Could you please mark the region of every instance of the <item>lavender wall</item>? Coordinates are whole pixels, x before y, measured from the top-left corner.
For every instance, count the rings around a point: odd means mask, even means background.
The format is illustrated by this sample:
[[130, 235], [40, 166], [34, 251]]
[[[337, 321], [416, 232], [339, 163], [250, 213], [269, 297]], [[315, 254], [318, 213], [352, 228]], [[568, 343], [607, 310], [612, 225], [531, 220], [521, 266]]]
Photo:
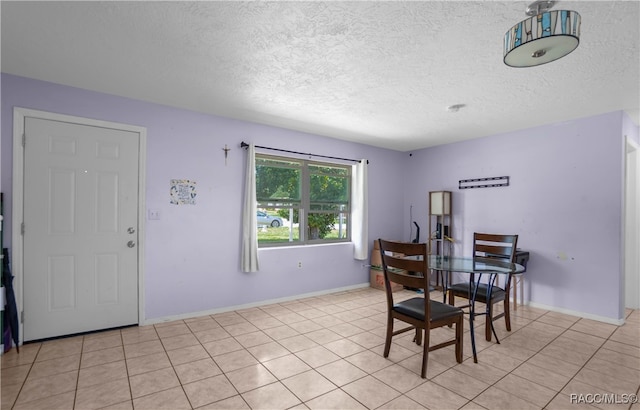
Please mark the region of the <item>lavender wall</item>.
[[[411, 183], [416, 189], [407, 192], [405, 207], [414, 204], [414, 214], [426, 222], [427, 214], [425, 198], [429, 190], [449, 190], [453, 191], [455, 253], [470, 254], [474, 231], [519, 234], [519, 247], [530, 251], [531, 257], [526, 276], [529, 285], [525, 295], [533, 304], [615, 320], [623, 317], [623, 310], [620, 306], [622, 267], [621, 223], [623, 178], [623, 146], [622, 123], [627, 114], [617, 112], [608, 114], [422, 150], [408, 158]], [[458, 190], [458, 180], [495, 176], [510, 176], [510, 187]]]
[[[473, 231], [519, 233], [519, 246], [531, 252], [527, 296], [534, 304], [614, 320], [620, 319], [621, 253], [622, 167], [623, 133], [638, 137], [638, 127], [620, 112], [407, 153], [396, 152], [283, 129], [244, 122], [3, 74], [2, 79], [1, 172], [2, 190], [11, 202], [12, 110], [14, 106], [142, 126], [148, 129], [147, 154], [146, 208], [160, 211], [162, 219], [146, 221], [145, 248], [145, 320], [154, 320], [366, 283], [369, 271], [352, 258], [351, 244], [260, 250], [260, 273], [246, 274], [239, 271], [244, 153], [239, 147], [240, 141], [322, 154], [369, 159], [370, 200], [369, 238], [411, 239], [410, 222], [415, 219], [421, 226], [423, 240], [427, 234], [427, 192], [445, 189], [453, 191], [455, 253], [469, 253]], [[169, 205], [169, 179], [184, 178], [198, 181], [197, 206]], [[510, 175], [512, 184], [506, 188], [457, 190], [458, 179]], [[226, 144], [232, 148], [226, 167], [222, 149]], [[4, 240], [11, 240], [10, 208]]]
[[[146, 220], [145, 251], [145, 320], [176, 316], [367, 283], [369, 279], [368, 269], [362, 267], [363, 261], [354, 261], [352, 244], [259, 250], [261, 272], [249, 274], [240, 272], [241, 214], [245, 152], [239, 148], [241, 140], [261, 145], [350, 158], [368, 158], [370, 185], [370, 241], [379, 236], [397, 237], [402, 234], [402, 186], [396, 183], [401, 180], [401, 157], [399, 153], [358, 144], [177, 109], [4, 74], [2, 78], [2, 190], [11, 204], [12, 154], [12, 114], [14, 106], [147, 127], [146, 208], [160, 211], [161, 220]], [[169, 204], [169, 179], [195, 179], [198, 191], [196, 206], [178, 206]], [[8, 222], [4, 237], [8, 246], [11, 239], [11, 210], [9, 205], [6, 214]], [[222, 150], [226, 143], [231, 149], [226, 167]], [[383, 194], [381, 184], [389, 185], [390, 192]]]

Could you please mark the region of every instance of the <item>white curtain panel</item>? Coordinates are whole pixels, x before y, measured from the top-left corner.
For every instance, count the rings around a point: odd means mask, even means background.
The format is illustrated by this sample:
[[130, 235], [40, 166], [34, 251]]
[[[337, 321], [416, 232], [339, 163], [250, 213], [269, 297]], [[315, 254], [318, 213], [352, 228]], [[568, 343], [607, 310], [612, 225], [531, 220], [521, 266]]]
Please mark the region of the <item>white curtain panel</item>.
[[369, 258], [368, 241], [368, 184], [367, 159], [362, 159], [358, 164], [354, 165], [352, 170], [353, 174], [352, 195], [352, 239], [354, 243], [354, 259], [359, 260], [365, 260]]
[[254, 144], [249, 144], [247, 151], [244, 200], [242, 219], [243, 235], [241, 255], [242, 260], [241, 262], [242, 272], [255, 272], [259, 271], [258, 254], [257, 221], [256, 179], [255, 174], [255, 148]]

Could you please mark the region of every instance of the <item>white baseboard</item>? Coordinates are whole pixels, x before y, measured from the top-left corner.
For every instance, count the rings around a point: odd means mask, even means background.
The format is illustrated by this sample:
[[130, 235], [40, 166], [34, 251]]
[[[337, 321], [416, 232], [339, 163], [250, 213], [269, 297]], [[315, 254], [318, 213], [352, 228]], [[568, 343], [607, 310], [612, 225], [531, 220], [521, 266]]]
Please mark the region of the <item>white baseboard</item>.
[[529, 301], [526, 305], [536, 308], [556, 312], [587, 319], [598, 321], [619, 326], [625, 323], [624, 317], [623, 319], [614, 319], [606, 317], [599, 316], [577, 311], [550, 306], [537, 303]]
[[360, 284], [308, 293], [286, 297], [261, 301], [247, 304], [225, 307], [204, 311], [187, 313], [187, 314], [162, 317], [145, 320], [139, 326], [150, 325], [185, 319], [228, 312], [231, 311], [246, 309], [268, 305], [278, 303], [287, 302], [304, 298], [320, 296], [328, 294], [370, 287], [370, 282]]

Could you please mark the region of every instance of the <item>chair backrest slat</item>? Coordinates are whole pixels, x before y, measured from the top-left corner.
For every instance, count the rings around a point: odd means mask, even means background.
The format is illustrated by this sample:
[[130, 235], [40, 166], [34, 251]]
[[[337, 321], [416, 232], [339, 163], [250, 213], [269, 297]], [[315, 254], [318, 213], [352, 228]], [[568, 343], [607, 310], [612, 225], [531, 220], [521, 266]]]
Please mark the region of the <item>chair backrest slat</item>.
[[[393, 282], [409, 288], [424, 289], [425, 299], [429, 301], [429, 290], [430, 274], [427, 262], [427, 245], [424, 243], [410, 243], [387, 241], [379, 238], [379, 245], [384, 273], [385, 289], [389, 305], [393, 306], [393, 293], [391, 290], [389, 282]], [[426, 303], [427, 311], [430, 303]]]
[[479, 256], [502, 259], [512, 263], [514, 262], [516, 250], [518, 235], [488, 234], [484, 233], [474, 233], [474, 256]]

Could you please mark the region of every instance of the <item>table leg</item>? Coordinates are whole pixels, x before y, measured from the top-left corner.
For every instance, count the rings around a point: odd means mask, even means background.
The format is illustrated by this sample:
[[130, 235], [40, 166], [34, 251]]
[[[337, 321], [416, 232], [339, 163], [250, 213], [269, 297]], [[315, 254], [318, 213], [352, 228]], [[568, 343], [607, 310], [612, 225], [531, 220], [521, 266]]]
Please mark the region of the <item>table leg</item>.
[[497, 344], [500, 344], [500, 342], [496, 333], [495, 328], [493, 324], [493, 321], [487, 312], [487, 319], [485, 319], [490, 321], [491, 332], [492, 330], [493, 335], [495, 338]]
[[[477, 274], [477, 281], [475, 281], [475, 285], [470, 299], [470, 314], [469, 312], [470, 320], [470, 332], [474, 363], [478, 363], [477, 356], [477, 352], [475, 342], [474, 320], [475, 316], [475, 302], [477, 295], [477, 291], [480, 284], [481, 283], [482, 273]], [[487, 293], [487, 302], [485, 308], [485, 320], [489, 320], [490, 327], [497, 344], [500, 344], [490, 313], [491, 301], [491, 295], [493, 286], [497, 277], [497, 273], [490, 273], [489, 277]]]
[[471, 297], [469, 309], [470, 309], [469, 315], [470, 327], [470, 332], [472, 349], [473, 355], [474, 363], [478, 363], [477, 356], [477, 352], [475, 342], [474, 317], [475, 319], [475, 302], [477, 294], [478, 285], [479, 285], [482, 274], [478, 274], [478, 281], [475, 285]]
[[489, 275], [489, 280], [487, 292], [487, 301], [485, 314], [486, 318], [484, 319], [489, 321], [489, 322], [492, 333], [495, 338], [497, 344], [501, 344], [497, 336], [493, 322], [490, 312], [490, 309], [492, 305], [491, 300], [491, 295], [494, 283], [497, 278], [497, 274], [493, 273]]
[[474, 307], [473, 309], [474, 304], [472, 303], [470, 307], [469, 321], [470, 329], [471, 343], [472, 347], [473, 357], [474, 363], [478, 363], [477, 354], [475, 343], [474, 321]]
[[517, 277], [513, 276], [515, 277], [513, 278], [515, 282], [512, 283], [513, 289], [514, 311], [517, 311], [518, 300], [517, 295], [518, 281]]

